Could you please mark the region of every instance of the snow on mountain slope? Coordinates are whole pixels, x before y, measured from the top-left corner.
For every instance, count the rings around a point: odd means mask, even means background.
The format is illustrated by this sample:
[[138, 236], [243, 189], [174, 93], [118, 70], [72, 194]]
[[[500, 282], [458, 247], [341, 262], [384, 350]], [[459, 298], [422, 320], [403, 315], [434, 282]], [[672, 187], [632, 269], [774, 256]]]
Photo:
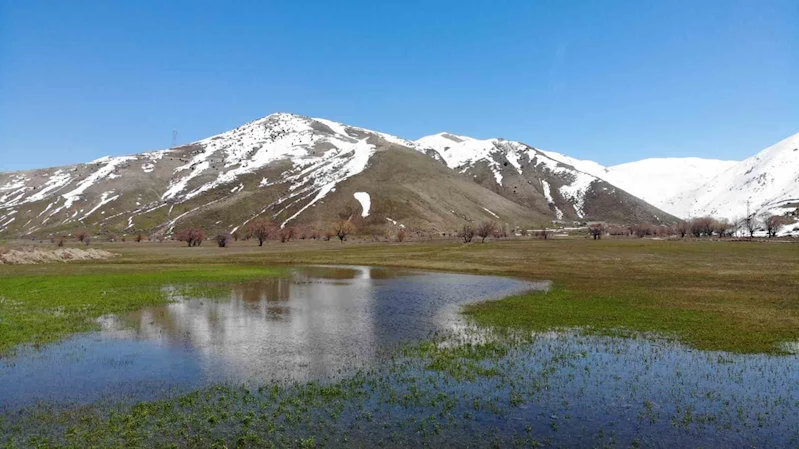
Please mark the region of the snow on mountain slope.
[[[128, 222], [133, 226], [134, 218], [170, 204], [170, 212], [175, 205], [189, 202], [223, 186], [231, 186], [228, 197], [246, 189], [240, 179], [281, 161], [287, 167], [258, 187], [285, 184], [285, 194], [268, 206], [280, 206], [280, 211], [297, 208], [284, 224], [321, 200], [341, 182], [363, 171], [376, 148], [375, 137], [396, 144], [414, 146], [411, 142], [385, 134], [320, 119], [313, 119], [292, 114], [277, 113], [246, 124], [233, 130], [177, 148], [131, 156], [101, 158], [89, 163], [55, 169], [0, 174], [0, 218], [16, 214], [19, 208], [35, 203], [46, 202], [26, 231], [37, 230], [53, 220], [62, 225], [90, 218], [97, 210], [110, 203], [129, 198], [128, 207], [135, 201], [137, 207], [129, 209]], [[140, 190], [157, 191], [159, 196], [142, 200]], [[0, 222], [0, 233], [7, 227], [10, 222]], [[176, 219], [171, 219], [168, 227], [173, 229]], [[148, 185], [136, 185], [144, 179]]]
[[[449, 133], [440, 133], [419, 139], [415, 142], [419, 149], [431, 148], [437, 152], [449, 167], [461, 173], [470, 174], [479, 182], [492, 188], [507, 198], [532, 208], [547, 207], [556, 219], [619, 219], [649, 221], [669, 220], [668, 215], [645, 204], [634, 204], [638, 199], [629, 198], [607, 201], [606, 197], [618, 196], [615, 188], [594, 173], [604, 173], [605, 168], [594, 162], [577, 160], [558, 153], [543, 151], [519, 142], [497, 139], [481, 140]], [[493, 176], [494, 185], [481, 176], [486, 170]], [[598, 204], [609, 206], [606, 210], [599, 209]]]
[[648, 202], [677, 216], [686, 216], [687, 211], [674, 206], [673, 199], [693, 189], [719, 174], [739, 163], [735, 161], [695, 158], [654, 158], [608, 167], [605, 179], [610, 182]]
[[675, 203], [675, 199], [696, 188], [721, 173], [739, 163], [738, 161], [730, 161], [690, 157], [682, 158], [653, 158], [607, 167], [593, 161], [578, 159], [555, 152], [540, 150], [553, 159], [604, 180], [653, 205], [675, 216], [684, 217], [689, 215], [690, 211]]
[[[382, 216], [387, 213], [409, 225], [432, 226], [452, 231], [460, 222], [486, 218], [485, 207], [496, 208], [506, 221], [531, 221], [540, 219], [540, 215], [470, 182], [441, 164], [441, 156], [405, 139], [327, 120], [282, 113], [277, 113], [245, 124], [233, 130], [179, 147], [131, 156], [107, 157], [85, 164], [20, 172], [0, 173], [0, 233], [17, 235], [67, 233], [76, 229], [89, 228], [108, 233], [147, 232], [171, 233], [179, 226], [195, 225], [231, 232], [262, 216], [275, 220], [283, 226], [296, 223], [322, 226], [341, 217], [356, 204], [360, 205], [359, 219], [387, 226], [390, 222]], [[363, 176], [375, 164], [380, 165], [373, 175]], [[389, 158], [373, 156], [387, 152], [395, 155]]]
[[673, 210], [683, 211], [683, 216], [694, 216], [711, 215], [733, 219], [746, 216], [748, 200], [750, 213], [760, 215], [768, 213], [781, 214], [795, 211], [799, 205], [799, 134], [795, 134], [716, 175], [694, 189], [688, 190], [672, 198], [667, 207]]

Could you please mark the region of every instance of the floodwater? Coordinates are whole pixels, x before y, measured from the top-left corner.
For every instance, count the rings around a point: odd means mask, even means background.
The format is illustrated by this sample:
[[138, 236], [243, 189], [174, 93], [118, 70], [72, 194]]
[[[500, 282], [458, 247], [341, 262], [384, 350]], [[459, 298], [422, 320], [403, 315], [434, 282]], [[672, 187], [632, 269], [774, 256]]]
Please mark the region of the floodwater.
[[367, 368], [399, 346], [457, 327], [462, 319], [458, 312], [461, 304], [548, 288], [548, 284], [500, 277], [390, 270], [365, 267], [304, 267], [293, 270], [290, 276], [231, 285], [229, 298], [217, 299], [172, 297], [177, 301], [120, 316], [104, 316], [102, 332], [80, 335], [40, 349], [24, 348], [13, 358], [0, 360], [0, 408], [8, 409], [38, 403], [86, 403], [103, 399], [150, 400], [219, 383], [259, 385], [274, 380], [302, 381], [337, 378], [359, 368]]

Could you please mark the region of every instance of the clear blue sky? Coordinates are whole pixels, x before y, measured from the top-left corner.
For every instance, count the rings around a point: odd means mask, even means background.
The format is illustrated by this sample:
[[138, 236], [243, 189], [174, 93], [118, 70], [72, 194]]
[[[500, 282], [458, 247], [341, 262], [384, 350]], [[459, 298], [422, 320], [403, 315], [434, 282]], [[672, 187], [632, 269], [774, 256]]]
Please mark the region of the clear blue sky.
[[317, 116], [413, 138], [446, 130], [481, 138], [502, 137], [610, 165], [648, 157], [685, 156], [742, 159], [799, 131], [799, 4], [796, 0], [576, 1], [295, 1], [71, 1], [0, 0], [0, 171], [83, 162], [108, 154], [118, 155], [168, 147], [175, 127], [181, 143], [204, 138], [277, 111]]

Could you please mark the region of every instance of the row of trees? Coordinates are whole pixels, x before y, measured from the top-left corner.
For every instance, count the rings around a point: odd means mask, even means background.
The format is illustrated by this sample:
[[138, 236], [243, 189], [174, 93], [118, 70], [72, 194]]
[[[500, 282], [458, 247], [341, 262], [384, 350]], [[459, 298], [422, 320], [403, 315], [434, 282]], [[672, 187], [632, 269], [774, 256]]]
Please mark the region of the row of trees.
[[751, 217], [732, 220], [724, 218], [714, 218], [709, 216], [697, 217], [682, 221], [670, 226], [665, 225], [639, 224], [628, 226], [613, 225], [606, 227], [599, 225], [593, 225], [589, 227], [589, 234], [593, 235], [595, 239], [600, 237], [603, 233], [616, 236], [635, 236], [639, 237], [656, 236], [666, 237], [673, 236], [685, 237], [690, 236], [699, 238], [704, 237], [731, 237], [742, 234], [753, 238], [758, 231], [765, 231], [768, 237], [775, 237], [782, 227], [794, 222], [786, 216], [776, 215], [768, 215], [763, 217]]
[[[225, 247], [232, 241], [254, 239], [261, 247], [267, 240], [279, 240], [284, 243], [296, 239], [320, 239], [329, 240], [336, 237], [343, 243], [348, 237], [356, 231], [355, 225], [349, 220], [341, 220], [334, 223], [325, 231], [321, 231], [311, 228], [301, 228], [290, 226], [281, 227], [278, 223], [267, 219], [257, 219], [248, 223], [243, 233], [237, 230], [232, 233], [219, 233], [213, 239], [219, 247]], [[205, 238], [205, 232], [199, 227], [181, 229], [174, 237], [177, 241], [186, 242], [188, 246], [199, 246]], [[398, 241], [404, 239], [405, 235], [404, 230], [398, 234]]]

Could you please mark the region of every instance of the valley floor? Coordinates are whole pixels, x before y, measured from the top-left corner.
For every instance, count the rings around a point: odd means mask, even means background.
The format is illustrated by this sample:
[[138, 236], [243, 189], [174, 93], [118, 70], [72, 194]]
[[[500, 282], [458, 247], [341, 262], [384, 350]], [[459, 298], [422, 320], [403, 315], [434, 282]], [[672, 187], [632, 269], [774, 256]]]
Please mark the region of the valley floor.
[[[192, 249], [176, 243], [121, 243], [93, 245], [121, 255], [108, 261], [20, 266], [0, 265], [0, 285], [4, 292], [29, 290], [37, 278], [71, 291], [80, 290], [80, 283], [110, 275], [135, 273], [139, 276], [155, 276], [151, 282], [168, 282], [172, 272], [189, 280], [223, 281], [240, 279], [242, 271], [253, 277], [263, 273], [253, 267], [293, 264], [335, 264], [364, 265], [503, 275], [555, 282], [553, 292], [535, 301], [513, 298], [469, 308], [467, 312], [482, 323], [534, 328], [588, 326], [596, 330], [622, 329], [666, 332], [697, 348], [749, 353], [777, 351], [778, 342], [799, 341], [799, 244], [788, 243], [679, 240], [608, 239], [599, 241], [573, 238], [556, 240], [508, 240], [466, 244], [450, 240], [398, 243], [300, 241], [287, 243], [269, 242], [262, 248], [252, 241], [235, 243], [227, 248], [217, 248], [211, 241]], [[62, 296], [50, 290], [50, 307]], [[97, 310], [98, 315], [114, 310]], [[12, 302], [13, 294], [5, 293]]]
[[[149, 439], [163, 434], [162, 447], [202, 445], [224, 447], [347, 445], [352, 440], [364, 445], [442, 444], [455, 437], [464, 442], [534, 445], [546, 440], [559, 445], [668, 445], [654, 437], [663, 425], [686, 445], [725, 441], [727, 446], [756, 445], [762, 440], [796, 445], [799, 431], [785, 420], [799, 405], [795, 373], [767, 365], [778, 393], [734, 396], [723, 401], [705, 386], [707, 374], [686, 380], [692, 401], [660, 404], [645, 396], [658, 387], [620, 373], [599, 381], [596, 375], [608, 366], [601, 360], [586, 361], [586, 338], [601, 338], [609, 354], [645, 353], [639, 368], [648, 367], [662, 350], [629, 346], [622, 337], [656, 333], [680, 348], [681, 359], [707, 358], [715, 373], [735, 369], [745, 391], [748, 377], [764, 359], [738, 359], [749, 354], [775, 354], [777, 362], [799, 342], [799, 244], [784, 243], [611, 239], [596, 241], [581, 238], [556, 240], [508, 240], [466, 244], [450, 241], [396, 243], [346, 242], [270, 242], [263, 247], [249, 241], [218, 249], [209, 242], [191, 249], [172, 243], [120, 243], [95, 245], [120, 255], [112, 260], [61, 264], [0, 266], [0, 354], [12, 354], [19, 343], [44, 344], [93, 327], [86, 320], [163, 301], [156, 288], [169, 282], [199, 283], [208, 290], [221, 283], [280, 274], [285, 264], [350, 264], [502, 275], [553, 282], [553, 290], [468, 306], [464, 312], [480, 327], [512, 332], [496, 342], [442, 349], [430, 341], [411, 347], [381, 372], [362, 373], [329, 385], [265, 386], [256, 392], [228, 387], [202, 391], [173, 400], [139, 404], [109, 412], [89, 407], [64, 412], [36, 409], [9, 419], [0, 417], [0, 441], [14, 444], [146, 446]], [[639, 419], [648, 422], [643, 441], [614, 421], [580, 432], [572, 424], [558, 433], [564, 418], [546, 411], [568, 403], [575, 374], [587, 384], [589, 401], [599, 407], [608, 399], [596, 395], [611, 386], [621, 397], [643, 385], [645, 393], [632, 404]], [[517, 331], [543, 331], [564, 328], [567, 350], [552, 354], [551, 344], [507, 337]], [[544, 431], [504, 422], [510, 416], [526, 417], [533, 406]], [[36, 425], [47, 422], [54, 426], [39, 439], [29, 439]], [[523, 362], [532, 358], [550, 360], [534, 369]], [[107, 301], [110, 292], [121, 294], [126, 301]], [[698, 432], [698, 418], [715, 430]], [[490, 420], [464, 425], [474, 415]], [[707, 406], [707, 414], [699, 418], [695, 408]], [[575, 444], [582, 434], [591, 438]]]

